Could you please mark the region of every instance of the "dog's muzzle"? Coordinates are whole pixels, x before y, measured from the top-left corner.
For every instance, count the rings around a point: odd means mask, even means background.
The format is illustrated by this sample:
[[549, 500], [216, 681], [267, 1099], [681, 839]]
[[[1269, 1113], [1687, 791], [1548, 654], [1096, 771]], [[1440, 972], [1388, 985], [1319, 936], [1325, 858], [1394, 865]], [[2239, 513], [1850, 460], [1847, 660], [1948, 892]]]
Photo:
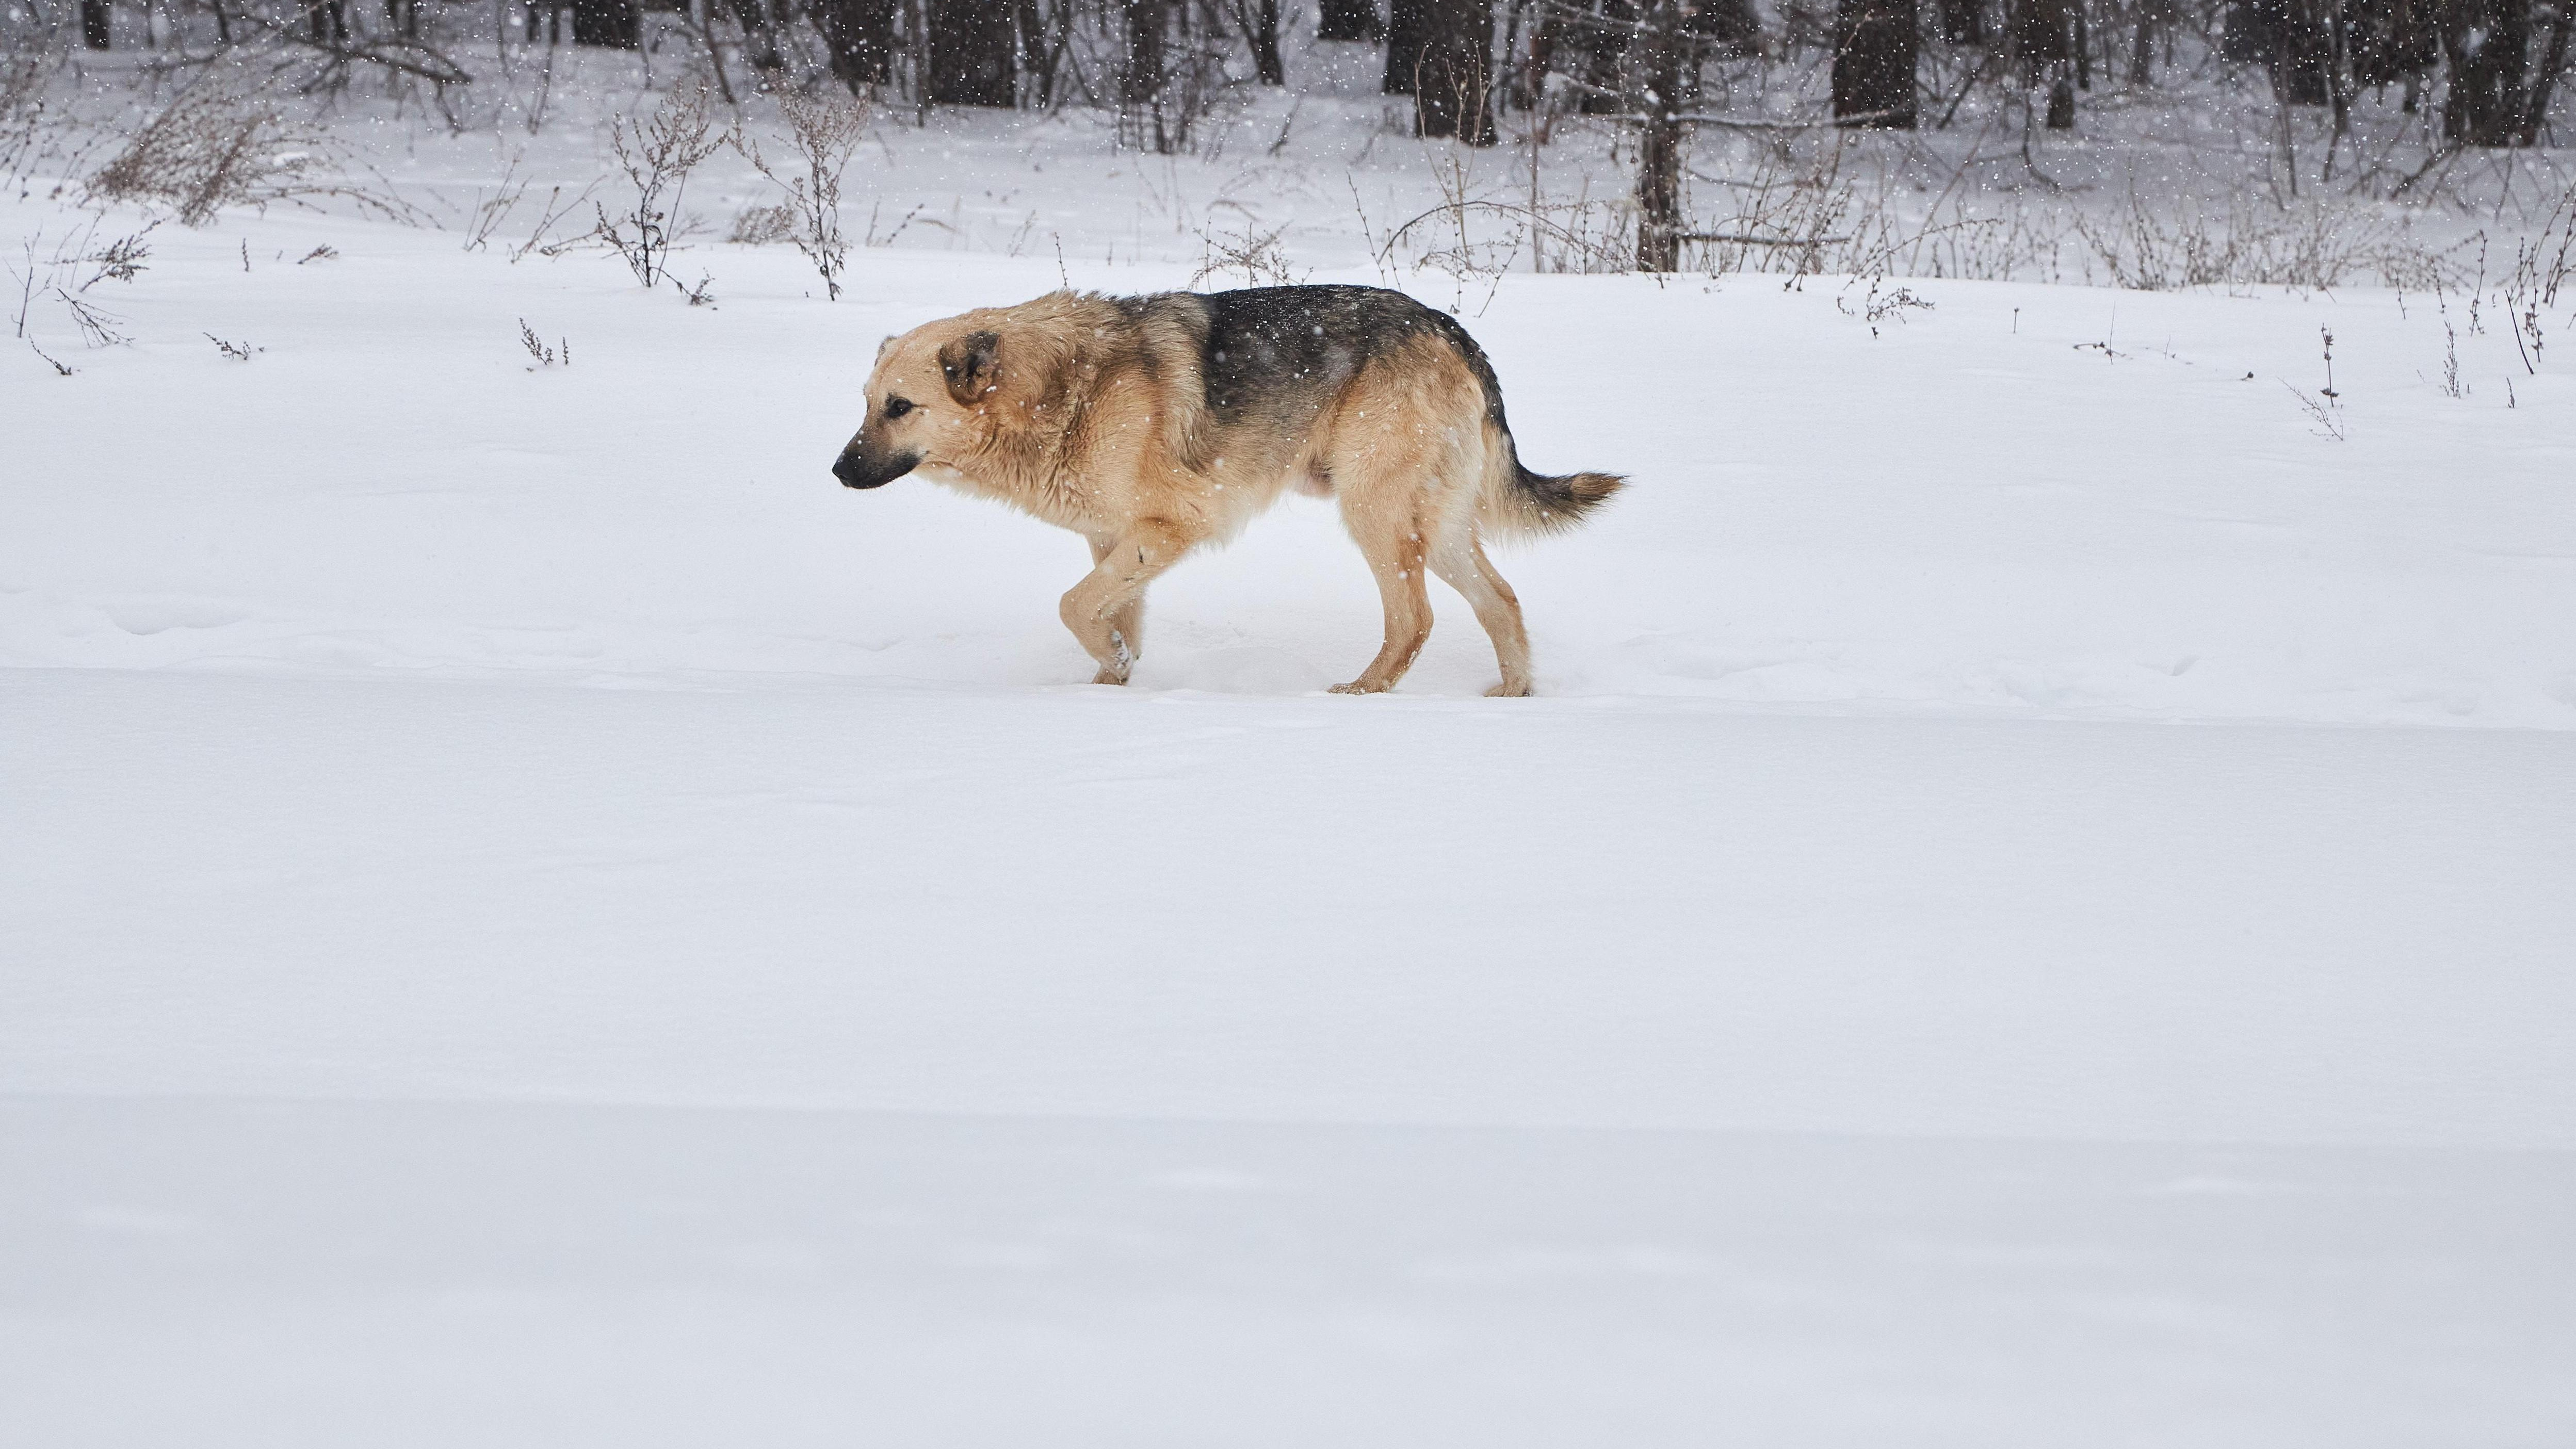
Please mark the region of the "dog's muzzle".
[[896, 456], [888, 459], [870, 460], [862, 449], [854, 447], [844, 451], [833, 464], [832, 473], [844, 486], [854, 489], [871, 489], [883, 486], [911, 471], [920, 460], [917, 454]]

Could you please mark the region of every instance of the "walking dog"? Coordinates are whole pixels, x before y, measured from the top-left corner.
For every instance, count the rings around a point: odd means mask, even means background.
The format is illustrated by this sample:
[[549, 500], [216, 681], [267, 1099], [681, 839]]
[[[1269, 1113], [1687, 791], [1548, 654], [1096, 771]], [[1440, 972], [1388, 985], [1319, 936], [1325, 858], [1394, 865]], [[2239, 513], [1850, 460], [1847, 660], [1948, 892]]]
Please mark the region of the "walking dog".
[[1536, 475], [1519, 463], [1494, 370], [1458, 322], [1395, 291], [1353, 286], [1304, 286], [1121, 298], [1061, 291], [1015, 307], [974, 310], [885, 341], [866, 387], [867, 417], [832, 469], [848, 488], [874, 489], [909, 473], [1008, 504], [1087, 538], [1095, 567], [1062, 598], [1061, 618], [1099, 666], [1094, 683], [1125, 684], [1142, 647], [1143, 596], [1151, 581], [1196, 547], [1229, 539], [1291, 488], [1334, 499], [1376, 578], [1385, 613], [1384, 644], [1365, 670], [1337, 693], [1390, 690], [1414, 662], [1431, 629], [1425, 567], [1466, 597], [1494, 644], [1502, 677], [1490, 695], [1525, 695], [1532, 679], [1519, 601], [1481, 549], [1482, 532], [1545, 533], [1574, 526], [1623, 484], [1608, 474]]

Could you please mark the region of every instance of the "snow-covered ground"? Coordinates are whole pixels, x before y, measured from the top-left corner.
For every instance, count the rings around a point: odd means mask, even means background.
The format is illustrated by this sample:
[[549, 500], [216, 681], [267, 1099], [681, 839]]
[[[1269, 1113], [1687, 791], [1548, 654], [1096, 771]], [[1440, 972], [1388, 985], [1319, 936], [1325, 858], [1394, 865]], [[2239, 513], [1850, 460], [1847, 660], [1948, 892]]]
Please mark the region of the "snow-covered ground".
[[[914, 481], [852, 494], [827, 475], [882, 334], [1069, 282], [1126, 291], [1185, 284], [1196, 240], [1135, 263], [1105, 207], [1055, 255], [865, 249], [837, 305], [786, 250], [703, 247], [717, 306], [642, 293], [610, 259], [465, 252], [459, 234], [280, 212], [154, 232], [149, 270], [96, 288], [132, 344], [0, 361], [0, 1442], [35, 1444], [2088, 1445], [2563, 1445], [2576, 1429], [2576, 452], [2576, 371], [2526, 373], [2500, 323], [2453, 294], [2132, 293], [1982, 282], [1399, 276], [1464, 317], [1495, 358], [1529, 460], [1634, 475], [1595, 527], [1499, 558], [1530, 612], [1542, 697], [1490, 702], [1491, 653], [1456, 599], [1401, 693], [1328, 697], [1376, 645], [1375, 593], [1326, 506], [1299, 501], [1159, 584], [1136, 687], [1096, 689], [1053, 604], [1088, 562], [1074, 539]], [[69, 224], [35, 199], [0, 205], [0, 235]], [[520, 322], [572, 360], [537, 365]]]

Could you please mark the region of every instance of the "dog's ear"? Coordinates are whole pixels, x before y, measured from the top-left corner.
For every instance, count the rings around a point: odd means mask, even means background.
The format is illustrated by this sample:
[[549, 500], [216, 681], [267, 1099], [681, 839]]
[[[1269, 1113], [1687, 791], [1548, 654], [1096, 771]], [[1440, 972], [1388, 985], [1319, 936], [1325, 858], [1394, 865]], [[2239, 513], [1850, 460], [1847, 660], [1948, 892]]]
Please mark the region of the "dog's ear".
[[888, 334], [882, 339], [879, 347], [876, 352], [876, 361], [881, 363], [884, 357], [898, 339], [895, 334]]
[[999, 335], [992, 330], [979, 330], [954, 339], [941, 348], [938, 356], [949, 393], [962, 406], [975, 406], [997, 385]]

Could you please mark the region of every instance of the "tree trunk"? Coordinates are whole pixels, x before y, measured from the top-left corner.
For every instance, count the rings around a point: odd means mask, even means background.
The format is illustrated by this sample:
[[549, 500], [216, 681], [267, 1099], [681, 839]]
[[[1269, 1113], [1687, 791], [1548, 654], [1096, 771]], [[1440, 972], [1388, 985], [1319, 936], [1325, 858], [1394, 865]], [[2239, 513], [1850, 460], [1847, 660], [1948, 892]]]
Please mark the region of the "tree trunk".
[[2530, 24], [2530, 0], [2450, 0], [2445, 17], [2443, 43], [2450, 70], [2450, 86], [2443, 119], [2446, 137], [2457, 144], [2477, 147], [2510, 146], [2518, 139], [2521, 129]]
[[1427, 22], [1425, 13], [1440, 0], [1390, 0], [1387, 26], [1388, 46], [1382, 89], [1383, 93], [1391, 95], [1409, 95], [1414, 93], [1417, 76], [1425, 63]]
[[1577, 107], [1582, 114], [1621, 115], [1626, 105], [1620, 71], [1637, 30], [1637, 12], [1629, 0], [1601, 0], [1596, 14], [1579, 21], [1575, 27], [1576, 42], [1584, 47], [1588, 57], [1583, 81], [1586, 85]]
[[2572, 31], [2576, 31], [2576, 0], [2559, 0], [2549, 42], [2525, 105], [2519, 144], [2527, 148], [2538, 145], [2539, 132], [2550, 105], [2555, 85], [2565, 72], [2569, 59]]
[[2073, 130], [2077, 117], [2074, 77], [2080, 41], [2073, 11], [2083, 0], [2018, 0], [2008, 19], [2008, 32], [2013, 51], [2027, 68], [2030, 86], [2045, 85], [2048, 92], [2044, 126], [2050, 130]]
[[1247, 37], [1254, 56], [1259, 84], [1271, 86], [1285, 86], [1284, 61], [1279, 44], [1280, 20], [1278, 0], [1257, 0], [1253, 13], [1252, 33]]
[[1840, 124], [1873, 128], [1914, 129], [1916, 125], [1916, 68], [1921, 41], [1915, 0], [1839, 0], [1836, 15], [1836, 46], [1831, 73], [1833, 112]]
[[639, 14], [635, 0], [573, 0], [573, 41], [576, 45], [634, 50], [640, 47]]
[[1162, 106], [1167, 78], [1169, 0], [1117, 0], [1115, 12], [1123, 20], [1123, 47], [1117, 77], [1117, 97], [1122, 140], [1162, 154], [1171, 151], [1173, 138], [1166, 129]]
[[1492, 146], [1497, 141], [1490, 104], [1493, 27], [1492, 0], [1429, 0], [1421, 12], [1422, 54], [1415, 94], [1417, 135], [1435, 138], [1454, 137], [1476, 147]]
[[2055, 67], [2056, 74], [2050, 89], [2044, 127], [2049, 130], [2065, 131], [2075, 129], [2077, 114], [2075, 89], [2067, 62], [2058, 62]]
[[809, 0], [811, 16], [826, 46], [832, 76], [856, 94], [869, 86], [890, 84], [894, 78], [894, 0]]
[[2072, 6], [2080, 0], [2014, 0], [2007, 24], [2014, 55], [2034, 67], [2034, 75], [2044, 71], [2048, 62], [2072, 61], [2075, 53]]
[[1378, 23], [1375, 0], [1324, 0], [1315, 15], [1315, 39], [1320, 40], [1375, 40], [1386, 34], [1386, 28]]
[[1637, 35], [1640, 93], [1636, 98], [1642, 117], [1639, 147], [1637, 268], [1644, 273], [1679, 271], [1682, 224], [1680, 187], [1684, 128], [1679, 120], [1686, 39], [1683, 29], [1682, 0], [1646, 0]]
[[728, 6], [744, 36], [744, 60], [754, 71], [765, 78], [783, 71], [786, 67], [776, 28], [766, 7], [766, 0], [727, 0]]
[[2218, 50], [2222, 60], [2235, 63], [2271, 63], [2276, 55], [2275, 41], [2266, 19], [2264, 7], [2256, 0], [2231, 0], [2224, 12]]
[[92, 50], [105, 51], [111, 48], [111, 7], [107, 0], [81, 0], [80, 11], [82, 37], [85, 47]]
[[1049, 45], [1046, 18], [1040, 11], [1035, 0], [1010, 0], [1023, 77], [1032, 82], [1033, 101], [1041, 109], [1052, 109], [1060, 53]]
[[2348, 7], [2351, 76], [2357, 84], [2375, 86], [2401, 79], [2418, 79], [2432, 70], [2440, 60], [2438, 29], [2431, 18], [2435, 0], [2371, 0]]
[[2285, 104], [2323, 106], [2331, 100], [2332, 39], [2326, 10], [2336, 0], [2256, 0], [2269, 43], [2266, 61], [2271, 71], [2276, 96]]
[[[2329, 40], [2326, 73], [2334, 136], [2339, 139], [2349, 133], [2351, 97], [2349, 33], [2343, 0], [2325, 0]], [[2334, 152], [2330, 145], [2326, 165], [2330, 171]]]
[[1938, 14], [1942, 40], [1955, 45], [1982, 45], [1986, 42], [1985, 10], [1981, 0], [1940, 0]]
[[1514, 109], [1529, 110], [1540, 105], [1545, 93], [1546, 79], [1553, 69], [1555, 53], [1563, 35], [1563, 22], [1553, 14], [1542, 11], [1541, 18], [1533, 31], [1516, 80], [1511, 89], [1511, 103]]
[[1124, 49], [1118, 75], [1118, 100], [1122, 109], [1134, 114], [1149, 110], [1159, 96], [1164, 77], [1167, 34], [1167, 0], [1118, 0], [1123, 26]]
[[[1687, 33], [1702, 42], [1700, 54], [1713, 53], [1739, 59], [1753, 58], [1762, 54], [1761, 22], [1750, 0], [1699, 0], [1695, 11], [1685, 7], [1684, 24]], [[1698, 83], [1697, 68], [1685, 57], [1682, 82], [1686, 90], [1695, 91]]]
[[930, 0], [927, 22], [930, 78], [927, 94], [930, 103], [1009, 108], [1017, 103], [1017, 48], [1008, 0]]

